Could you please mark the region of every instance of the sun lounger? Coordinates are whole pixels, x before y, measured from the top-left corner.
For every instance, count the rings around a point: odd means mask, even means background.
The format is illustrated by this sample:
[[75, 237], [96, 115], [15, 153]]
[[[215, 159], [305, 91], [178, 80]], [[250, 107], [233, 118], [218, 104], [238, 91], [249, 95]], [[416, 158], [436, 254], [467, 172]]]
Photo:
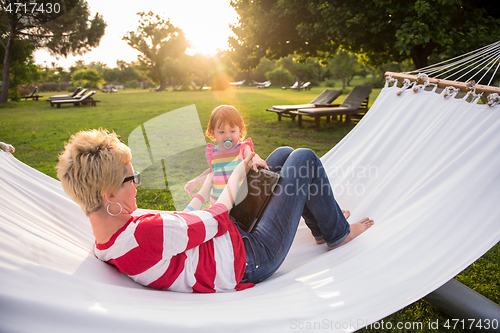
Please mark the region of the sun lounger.
[[[326, 117], [326, 122], [330, 122], [330, 117], [346, 115], [348, 119], [359, 118], [363, 116], [368, 110], [369, 96], [373, 88], [369, 86], [356, 86], [349, 94], [344, 102], [339, 107], [333, 107], [299, 108], [300, 109], [290, 111], [290, 114], [298, 116], [298, 126], [301, 127], [303, 122], [315, 122], [315, 130], [319, 131], [320, 127], [320, 121], [321, 117]], [[305, 117], [311, 117], [315, 120], [307, 120], [302, 118]]]
[[72, 94], [66, 95], [56, 95], [52, 96], [47, 99], [48, 101], [54, 99], [62, 99], [73, 98], [80, 92], [81, 88], [82, 87], [79, 87], [75, 89], [75, 90]]
[[271, 85], [271, 81], [265, 81], [267, 82], [257, 83], [257, 88], [267, 88]]
[[87, 93], [87, 89], [83, 89], [81, 90], [76, 92], [76, 94], [74, 93], [73, 92], [72, 96], [65, 95], [67, 96], [61, 95], [57, 95], [49, 97], [46, 101], [50, 102], [56, 100], [67, 100], [72, 99], [74, 100], [79, 99]]
[[233, 82], [229, 82], [229, 85], [233, 86], [237, 86], [235, 87], [239, 88], [244, 84], [246, 80], [242, 80], [242, 81]]
[[302, 84], [298, 90], [309, 90], [311, 89], [310, 84], [311, 86], [311, 82], [304, 82], [306, 83]]
[[341, 90], [332, 90], [326, 89], [324, 91], [308, 104], [288, 105], [277, 105], [265, 110], [268, 111], [277, 113], [279, 122], [282, 117], [291, 118], [293, 121], [297, 115], [290, 114], [290, 111], [299, 109], [304, 108], [329, 107], [339, 106], [339, 104], [330, 104], [343, 93]]
[[97, 100], [94, 100], [91, 96], [95, 94], [95, 91], [91, 91], [82, 97], [78, 99], [72, 99], [52, 100], [51, 102], [51, 106], [57, 105], [58, 108], [60, 108], [62, 104], [72, 104], [75, 106], [83, 105], [87, 105], [96, 106], [96, 103], [101, 101]]
[[294, 90], [299, 90], [297, 91], [304, 90], [310, 90], [310, 88], [311, 82], [299, 83], [301, 82], [297, 81], [292, 86], [288, 87], [282, 87], [282, 90], [287, 90], [289, 89]]
[[30, 99], [38, 101], [39, 98], [44, 96], [39, 96], [37, 93], [37, 88], [33, 88], [35, 89], [29, 94], [24, 96], [20, 96], [21, 99], [25, 98], [23, 99], [27, 100], [28, 98], [32, 98]]
[[117, 90], [114, 86], [109, 87], [109, 89], [104, 87], [104, 86], [102, 87], [98, 87], [99, 91], [103, 93], [114, 93], [118, 92], [118, 88]]
[[297, 89], [299, 86], [299, 81], [296, 81], [292, 86], [288, 87], [282, 87], [282, 90], [295, 89]]

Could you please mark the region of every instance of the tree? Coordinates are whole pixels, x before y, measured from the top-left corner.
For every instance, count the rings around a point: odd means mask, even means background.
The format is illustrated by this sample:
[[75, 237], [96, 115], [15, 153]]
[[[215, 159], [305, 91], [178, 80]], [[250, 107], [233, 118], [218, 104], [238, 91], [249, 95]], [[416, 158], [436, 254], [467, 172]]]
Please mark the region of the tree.
[[294, 80], [294, 76], [287, 70], [284, 67], [280, 66], [281, 67], [277, 67], [270, 71], [266, 72], [265, 77], [276, 85], [283, 86], [289, 86], [293, 84]]
[[275, 61], [271, 61], [266, 58], [262, 58], [260, 61], [259, 65], [253, 70], [249, 71], [249, 76], [254, 80], [258, 82], [262, 82], [267, 80], [271, 80], [267, 77], [267, 73], [272, 71], [276, 69]]
[[101, 80], [101, 78], [98, 73], [95, 69], [92, 69], [88, 68], [90, 69], [85, 69], [75, 72], [72, 76], [72, 80], [74, 85], [77, 86], [85, 86], [87, 83], [91, 86], [89, 87], [98, 86]]
[[315, 84], [319, 81], [323, 68], [318, 62], [312, 59], [308, 59], [304, 61], [295, 55], [290, 55], [286, 57], [279, 60], [278, 63], [290, 72], [294, 76], [296, 81], [303, 83], [309, 81]]
[[167, 84], [167, 75], [164, 67], [166, 58], [170, 58], [175, 59], [184, 54], [189, 44], [183, 31], [171, 24], [169, 20], [165, 20], [151, 12], [147, 13], [141, 12], [137, 14], [140, 16], [139, 26], [136, 32], [130, 31], [122, 39], [127, 41], [130, 46], [142, 53], [138, 58], [141, 66], [146, 68], [149, 76], [152, 81], [161, 86], [161, 90], [165, 88]]
[[[8, 91], [8, 87], [16, 87], [19, 85], [30, 83], [31, 79], [37, 75], [37, 68], [32, 58], [33, 46], [26, 41], [20, 41], [13, 46], [12, 51], [12, 56], [10, 66], [9, 76], [7, 84], [7, 88], [5, 85], [1, 88]], [[19, 96], [17, 89], [11, 91], [10, 96], [12, 100], [17, 100], [16, 96]], [[5, 57], [5, 49], [0, 48], [0, 56], [1, 58]]]
[[51, 53], [66, 56], [70, 54], [81, 54], [98, 45], [105, 29], [106, 25], [102, 17], [98, 14], [89, 22], [89, 10], [86, 2], [82, 0], [40, 0], [36, 2], [29, 0], [6, 0], [0, 2], [2, 9], [0, 13], [0, 30], [2, 38], [2, 45], [5, 50], [3, 62], [3, 88], [0, 97], [0, 102], [6, 102], [8, 97], [10, 64], [12, 60], [14, 45], [17, 41], [28, 41], [35, 48], [46, 47]]
[[56, 68], [57, 73], [59, 76], [61, 82], [67, 82], [71, 81], [71, 75], [68, 71], [67, 73], [64, 68], [59, 66], [59, 67]]
[[496, 41], [500, 38], [500, 8], [495, 0], [476, 1], [472, 0], [417, 0], [411, 1], [387, 0], [312, 0], [308, 1], [294, 0], [232, 0], [231, 4], [239, 15], [239, 23], [232, 27], [237, 38], [230, 38], [230, 43], [235, 52], [235, 60], [244, 68], [254, 68], [261, 57], [276, 59], [295, 52], [305, 57], [332, 58], [340, 49], [365, 56], [371, 66], [377, 67], [391, 61], [399, 62], [408, 58], [412, 59], [416, 68], [426, 67], [428, 57], [434, 53], [442, 53], [451, 57]]
[[216, 62], [214, 58], [207, 55], [201, 54], [196, 54], [191, 57], [190, 62], [191, 73], [192, 81], [197, 85], [201, 91], [205, 85], [209, 84], [213, 76], [216, 71]]
[[84, 64], [80, 65], [80, 69], [85, 69], [87, 68], [95, 70], [99, 75], [107, 84], [116, 85], [124, 85], [128, 82], [141, 79], [139, 75], [131, 65], [122, 60], [116, 60], [117, 68], [108, 68], [107, 65], [101, 62], [91, 62], [88, 66]]
[[164, 68], [166, 75], [167, 80], [171, 83], [173, 90], [182, 89], [188, 89], [190, 82], [190, 73], [188, 55], [184, 54], [183, 56], [178, 59], [175, 59], [168, 57], [165, 60]]
[[343, 88], [344, 90], [349, 83], [356, 74], [358, 69], [358, 59], [355, 54], [350, 54], [347, 52], [339, 50], [338, 54], [330, 61], [327, 67], [331, 74], [336, 78], [340, 78], [342, 81]]

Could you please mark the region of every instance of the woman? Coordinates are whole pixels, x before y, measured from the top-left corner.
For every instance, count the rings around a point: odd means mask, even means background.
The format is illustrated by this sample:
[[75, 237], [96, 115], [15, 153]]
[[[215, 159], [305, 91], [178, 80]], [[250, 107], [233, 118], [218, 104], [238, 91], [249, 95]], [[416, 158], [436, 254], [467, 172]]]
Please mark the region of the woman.
[[[89, 218], [96, 241], [95, 254], [101, 260], [116, 266], [119, 271], [125, 273], [140, 284], [154, 288], [185, 292], [209, 292], [245, 289], [269, 277], [279, 268], [290, 248], [301, 216], [303, 216], [318, 244], [326, 243], [330, 250], [347, 243], [370, 227], [374, 221], [366, 218], [350, 226], [335, 200], [327, 177], [319, 159], [310, 149], [277, 148], [266, 160], [271, 170], [281, 172], [282, 178], [280, 186], [271, 200], [256, 229], [251, 234], [240, 230], [228, 217], [228, 212], [232, 207], [240, 178], [246, 174], [252, 162], [253, 154], [244, 159], [233, 172], [226, 187], [214, 205], [208, 209], [185, 213], [163, 212], [138, 216], [131, 215], [137, 208], [135, 198], [136, 188], [140, 183], [140, 175], [132, 169], [130, 149], [117, 138], [116, 134], [101, 130], [81, 131], [72, 137], [60, 157], [57, 174], [66, 193], [79, 204]], [[200, 195], [204, 195], [211, 180], [207, 176], [207, 180], [200, 191]]]

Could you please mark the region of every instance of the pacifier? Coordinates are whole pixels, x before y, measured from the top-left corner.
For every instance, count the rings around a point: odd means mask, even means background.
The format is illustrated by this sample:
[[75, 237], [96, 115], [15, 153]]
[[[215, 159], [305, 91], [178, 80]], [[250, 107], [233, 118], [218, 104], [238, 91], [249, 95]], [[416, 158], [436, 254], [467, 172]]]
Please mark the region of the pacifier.
[[231, 148], [233, 144], [233, 140], [231, 139], [226, 139], [228, 140], [224, 140], [223, 145], [226, 149], [227, 149]]

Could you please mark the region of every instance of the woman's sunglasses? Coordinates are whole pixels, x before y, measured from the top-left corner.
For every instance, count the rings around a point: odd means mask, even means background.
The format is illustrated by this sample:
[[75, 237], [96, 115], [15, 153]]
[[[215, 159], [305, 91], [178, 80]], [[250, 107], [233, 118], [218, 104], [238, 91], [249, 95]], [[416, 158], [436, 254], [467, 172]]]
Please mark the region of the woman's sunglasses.
[[124, 183], [133, 180], [133, 181], [136, 186], [140, 186], [141, 184], [140, 177], [140, 173], [137, 171], [135, 171], [133, 176], [126, 177], [123, 182]]

